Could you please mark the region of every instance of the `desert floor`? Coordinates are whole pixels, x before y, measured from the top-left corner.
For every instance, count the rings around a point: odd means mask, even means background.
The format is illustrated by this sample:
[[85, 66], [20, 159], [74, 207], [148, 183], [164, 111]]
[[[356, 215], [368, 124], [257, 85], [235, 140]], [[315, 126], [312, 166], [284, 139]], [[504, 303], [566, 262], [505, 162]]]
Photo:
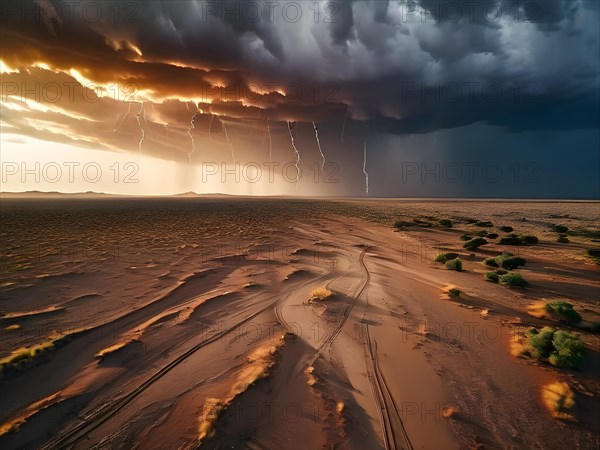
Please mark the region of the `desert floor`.
[[[106, 198], [94, 199], [1, 199], [0, 356], [4, 365], [0, 381], [0, 448], [139, 448], [360, 449], [383, 448], [448, 449], [459, 448], [596, 449], [600, 447], [600, 340], [598, 335], [600, 270], [587, 251], [600, 248], [600, 204], [588, 202], [431, 201], [212, 198]], [[550, 325], [579, 333], [590, 349], [581, 369], [559, 369], [546, 362], [512, 355], [511, 350], [525, 329]], [[483, 259], [508, 251], [527, 259], [526, 265], [516, 270], [530, 283], [525, 288], [511, 288], [485, 281]], [[539, 244], [516, 246], [497, 245], [498, 237], [473, 252], [465, 250], [459, 236], [484, 230], [504, 235], [499, 226], [511, 226], [517, 234], [537, 235]], [[528, 308], [544, 299], [568, 299], [584, 317], [578, 326], [531, 315]], [[575, 393], [575, 406], [568, 417], [555, 417], [544, 401], [544, 387], [557, 381], [565, 381]], [[458, 252], [463, 262], [463, 272], [449, 270], [434, 258], [442, 252]], [[559, 243], [551, 225], [567, 225], [569, 243]], [[331, 298], [311, 300], [311, 293], [321, 287], [333, 292]], [[439, 219], [452, 219], [451, 229], [439, 225]], [[492, 227], [478, 227], [474, 221], [491, 221]], [[457, 298], [447, 293], [453, 286], [461, 291]]]

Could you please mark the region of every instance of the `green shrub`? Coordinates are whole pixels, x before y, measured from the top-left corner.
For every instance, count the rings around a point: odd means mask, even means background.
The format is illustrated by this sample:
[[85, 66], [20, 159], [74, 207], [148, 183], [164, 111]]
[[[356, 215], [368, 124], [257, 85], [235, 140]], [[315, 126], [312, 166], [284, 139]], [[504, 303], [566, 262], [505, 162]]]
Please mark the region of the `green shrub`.
[[487, 231], [483, 230], [482, 230], [472, 233], [476, 236], [482, 237], [486, 237], [487, 235]]
[[402, 228], [407, 227], [414, 226], [414, 223], [399, 220], [394, 223], [394, 228]]
[[454, 259], [458, 257], [458, 253], [441, 253], [443, 254], [438, 254], [435, 259], [436, 262], [445, 263], [446, 263], [446, 261]]
[[465, 241], [467, 241], [471, 239], [472, 238], [471, 236], [467, 234], [464, 234], [460, 236], [460, 240]]
[[565, 236], [560, 236], [557, 238], [557, 242], [560, 243], [568, 243], [571, 241]]
[[515, 256], [510, 256], [506, 257], [499, 257], [502, 258], [499, 262], [500, 266], [504, 269], [511, 270], [517, 269], [518, 267], [523, 266], [526, 264], [526, 260], [524, 258]]
[[488, 241], [481, 237], [477, 237], [473, 239], [472, 239], [464, 244], [463, 247], [469, 250], [475, 250], [482, 245], [488, 244]]
[[551, 315], [553, 315], [570, 323], [580, 323], [582, 319], [581, 315], [575, 310], [573, 304], [563, 300], [557, 300], [546, 303], [545, 308]]
[[545, 327], [540, 330], [533, 329], [528, 332], [528, 342], [531, 348], [531, 353], [534, 358], [540, 359], [549, 357], [554, 348], [552, 343], [555, 331], [552, 327]]
[[579, 367], [584, 359], [587, 348], [586, 344], [582, 341], [578, 335], [563, 330], [559, 330], [554, 333], [552, 344], [554, 348], [549, 357], [550, 363], [558, 367]]
[[507, 226], [502, 226], [498, 229], [503, 232], [510, 233], [513, 231], [513, 227]]
[[484, 259], [483, 263], [487, 266], [492, 267], [499, 267], [499, 265], [495, 258], [494, 257], [490, 257], [485, 259]]
[[496, 272], [495, 273], [499, 275], [504, 275], [508, 273], [509, 272], [503, 269], [498, 269], [494, 271]]
[[494, 283], [498, 283], [499, 279], [499, 275], [494, 272], [487, 272], [483, 274], [486, 281], [489, 281]]
[[448, 290], [448, 294], [452, 297], [459, 297], [461, 292], [459, 289], [455, 288], [452, 288]]
[[504, 275], [500, 276], [499, 280], [500, 284], [509, 286], [510, 287], [523, 287], [527, 285], [527, 283], [522, 277], [519, 273], [511, 272]]
[[441, 219], [439, 222], [440, 225], [444, 227], [451, 228], [452, 226], [453, 225], [451, 220], [447, 219]]
[[456, 258], [451, 260], [446, 261], [445, 265], [447, 269], [461, 272], [462, 270], [462, 262], [460, 258]]
[[524, 243], [517, 237], [508, 236], [500, 239], [498, 243], [500, 244], [498, 245], [521, 245]]
[[536, 236], [526, 235], [525, 235], [520, 237], [521, 241], [525, 244], [529, 244], [528, 245], [532, 244], [536, 244], [540, 241], [539, 240]]
[[496, 233], [490, 233], [485, 236], [486, 237], [489, 239], [495, 239], [499, 237], [500, 236]]
[[481, 221], [476, 223], [476, 226], [483, 227], [493, 227], [493, 223], [489, 221]]
[[559, 233], [565, 233], [568, 231], [568, 227], [567, 227], [563, 225], [553, 225], [551, 228], [552, 231]]

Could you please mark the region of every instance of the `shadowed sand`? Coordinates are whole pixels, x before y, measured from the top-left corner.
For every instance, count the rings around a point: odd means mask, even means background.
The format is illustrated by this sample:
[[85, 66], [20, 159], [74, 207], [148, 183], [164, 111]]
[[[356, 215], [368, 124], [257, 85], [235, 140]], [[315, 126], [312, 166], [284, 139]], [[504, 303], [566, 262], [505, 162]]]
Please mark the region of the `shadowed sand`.
[[[531, 315], [531, 307], [544, 298], [565, 298], [574, 303], [588, 324], [599, 321], [598, 294], [600, 271], [586, 252], [599, 246], [597, 203], [517, 203], [193, 198], [161, 199], [106, 199], [2, 200], [3, 255], [0, 305], [1, 359], [59, 336], [74, 336], [34, 357], [26, 367], [1, 374], [0, 448], [89, 448], [96, 444], [110, 448], [248, 448], [252, 449], [385, 448], [597, 448], [600, 439], [598, 334], [565, 323], [566, 328], [579, 331], [591, 350], [584, 368], [566, 371], [510, 355], [515, 333], [531, 326], [557, 325], [550, 317]], [[473, 220], [494, 222], [490, 232], [509, 225], [519, 234], [535, 234], [541, 241], [533, 246], [499, 246], [496, 239], [474, 251], [466, 251], [459, 236], [479, 231]], [[530, 284], [525, 288], [510, 288], [485, 281], [483, 259], [508, 250], [528, 260], [518, 271]], [[557, 421], [546, 405], [543, 387], [562, 380], [575, 389], [574, 421]], [[463, 272], [448, 270], [434, 258], [442, 252], [457, 252], [463, 263]], [[559, 244], [549, 226], [558, 223], [568, 226], [570, 243]], [[453, 221], [452, 229], [437, 225], [443, 217]], [[311, 301], [312, 291], [333, 293]], [[410, 224], [395, 230], [391, 225], [398, 219]], [[461, 291], [458, 296], [449, 294], [450, 285]]]

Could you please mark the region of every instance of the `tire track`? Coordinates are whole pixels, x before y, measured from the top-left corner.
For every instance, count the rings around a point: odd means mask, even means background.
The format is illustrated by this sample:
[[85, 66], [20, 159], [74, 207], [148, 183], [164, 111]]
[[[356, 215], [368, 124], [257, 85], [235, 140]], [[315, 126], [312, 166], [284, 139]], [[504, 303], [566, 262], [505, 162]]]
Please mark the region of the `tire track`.
[[332, 331], [318, 348], [316, 353], [307, 366], [312, 366], [321, 354], [327, 345], [331, 345], [334, 340], [338, 336], [359, 299], [370, 282], [370, 273], [364, 262], [364, 256], [366, 252], [370, 247], [366, 246], [361, 252], [359, 258], [359, 262], [365, 272], [365, 279], [363, 283], [357, 291], [352, 296], [353, 301], [352, 301], [347, 305], [339, 319], [338, 323]]
[[154, 373], [154, 374], [128, 394], [112, 402], [105, 405], [100, 409], [83, 419], [83, 421], [53, 440], [43, 446], [41, 450], [58, 449], [64, 449], [76, 443], [83, 438], [89, 433], [107, 421], [130, 402], [146, 390], [153, 384], [196, 352], [202, 348], [222, 338], [246, 323], [274, 306], [280, 300], [278, 299], [251, 314], [233, 326], [197, 344]]
[[368, 370], [368, 376], [378, 408], [384, 441], [385, 449], [400, 449], [413, 450], [413, 446], [409, 438], [401, 418], [398, 406], [390, 391], [385, 377], [379, 366], [377, 355], [377, 341], [371, 341], [368, 325], [365, 324], [365, 328], [366, 344], [371, 363], [371, 370]]

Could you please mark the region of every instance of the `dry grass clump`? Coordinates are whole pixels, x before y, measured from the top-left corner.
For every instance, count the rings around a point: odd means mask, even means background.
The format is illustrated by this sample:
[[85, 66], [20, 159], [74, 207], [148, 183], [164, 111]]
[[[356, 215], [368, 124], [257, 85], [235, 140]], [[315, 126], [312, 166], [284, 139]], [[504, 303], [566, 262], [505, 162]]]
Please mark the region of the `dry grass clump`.
[[440, 295], [440, 299], [445, 300], [449, 300], [454, 299], [460, 297], [461, 293], [461, 291], [455, 285], [451, 284], [445, 286], [442, 290], [442, 294]]
[[550, 410], [555, 418], [570, 420], [574, 417], [569, 413], [575, 405], [574, 393], [566, 382], [556, 382], [548, 385], [544, 386], [542, 393], [543, 401]]
[[21, 426], [27, 422], [31, 417], [56, 403], [56, 400], [59, 399], [60, 392], [57, 392], [28, 406], [19, 416], [15, 417], [0, 425], [0, 437], [19, 430]]
[[53, 351], [71, 341], [77, 335], [82, 332], [74, 332], [69, 334], [55, 337], [45, 342], [28, 347], [23, 347], [14, 351], [9, 355], [0, 359], [0, 381], [5, 377], [20, 373], [42, 361], [47, 354]]
[[443, 408], [442, 409], [442, 417], [447, 418], [451, 418], [458, 414], [458, 408], [457, 408], [453, 406], [447, 406]]
[[309, 301], [323, 301], [333, 296], [333, 292], [324, 287], [320, 287], [313, 290], [310, 295]]
[[208, 398], [205, 402], [202, 415], [200, 420], [198, 442], [200, 442], [204, 439], [214, 436], [215, 432], [214, 426], [221, 413], [231, 404], [236, 397], [244, 392], [253, 384], [257, 381], [268, 376], [269, 371], [276, 361], [276, 355], [285, 342], [283, 337], [273, 344], [269, 344], [258, 348], [250, 354], [247, 360], [247, 365], [241, 370], [236, 379], [229, 392], [223, 399], [213, 398]]
[[118, 351], [122, 349], [131, 343], [136, 342], [133, 340], [130, 341], [122, 342], [114, 344], [110, 346], [99, 351], [95, 356], [97, 358], [102, 358]]
[[307, 384], [308, 386], [312, 386], [316, 384], [318, 380], [316, 376], [314, 374], [314, 368], [313, 366], [309, 366], [304, 372], [307, 377]]

